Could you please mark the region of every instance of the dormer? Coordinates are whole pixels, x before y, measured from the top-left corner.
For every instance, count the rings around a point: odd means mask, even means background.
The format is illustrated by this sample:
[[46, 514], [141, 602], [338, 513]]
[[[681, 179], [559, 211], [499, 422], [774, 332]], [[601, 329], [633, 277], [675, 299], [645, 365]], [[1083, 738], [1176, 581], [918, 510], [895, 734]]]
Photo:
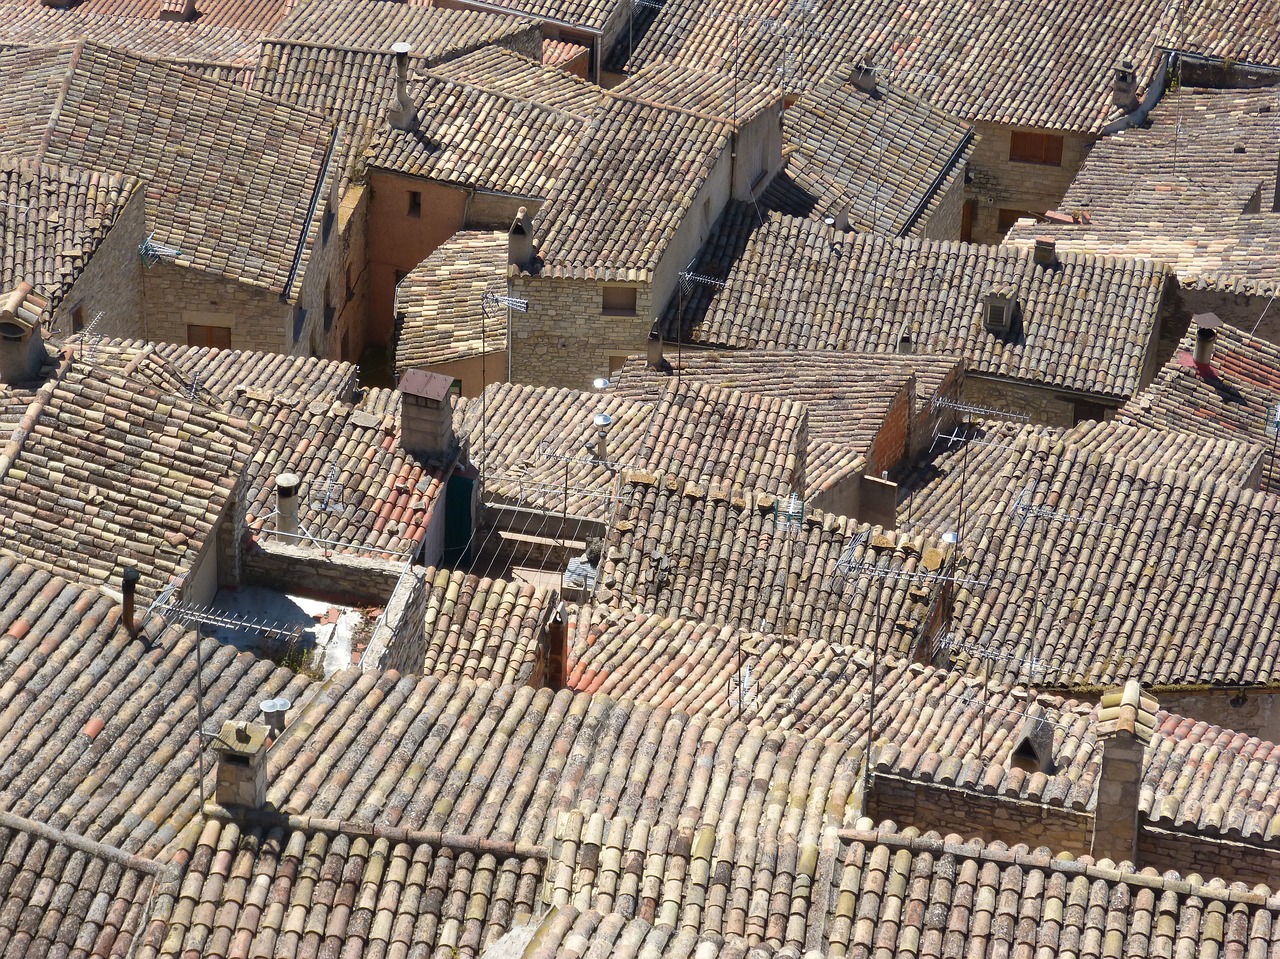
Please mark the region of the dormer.
[[0, 382], [11, 384], [30, 381], [38, 377], [47, 359], [41, 332], [41, 316], [48, 305], [48, 300], [32, 292], [31, 284], [24, 282], [4, 297], [0, 304]]
[[1057, 768], [1053, 755], [1053, 727], [1041, 716], [1037, 715], [1027, 719], [1012, 749], [1009, 762], [1010, 766], [1021, 769], [1030, 773], [1039, 772], [1049, 775], [1055, 774]]
[[989, 332], [998, 335], [1007, 335], [1012, 328], [1014, 311], [1016, 306], [1016, 289], [1008, 285], [991, 289], [984, 294], [982, 302], [984, 328]]

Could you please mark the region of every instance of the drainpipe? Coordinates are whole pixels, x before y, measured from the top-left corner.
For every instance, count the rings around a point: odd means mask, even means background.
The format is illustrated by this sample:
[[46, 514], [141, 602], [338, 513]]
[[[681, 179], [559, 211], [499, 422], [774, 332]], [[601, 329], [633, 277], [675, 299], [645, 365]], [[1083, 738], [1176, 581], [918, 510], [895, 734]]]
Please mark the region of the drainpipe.
[[1173, 64], [1174, 53], [1167, 51], [1162, 56], [1160, 64], [1145, 97], [1136, 110], [1114, 121], [1103, 128], [1100, 136], [1108, 136], [1133, 127], [1141, 126], [1161, 99]]

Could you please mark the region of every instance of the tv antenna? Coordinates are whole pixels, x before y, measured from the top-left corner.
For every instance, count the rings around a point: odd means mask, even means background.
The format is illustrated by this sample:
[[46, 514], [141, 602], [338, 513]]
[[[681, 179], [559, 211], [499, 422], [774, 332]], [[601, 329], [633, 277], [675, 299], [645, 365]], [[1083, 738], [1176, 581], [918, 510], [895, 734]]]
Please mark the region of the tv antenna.
[[327, 478], [317, 483], [312, 486], [313, 500], [312, 504], [313, 508], [319, 511], [332, 514], [342, 513], [343, 509], [341, 485], [339, 481], [340, 473], [339, 463], [334, 462], [331, 467]]

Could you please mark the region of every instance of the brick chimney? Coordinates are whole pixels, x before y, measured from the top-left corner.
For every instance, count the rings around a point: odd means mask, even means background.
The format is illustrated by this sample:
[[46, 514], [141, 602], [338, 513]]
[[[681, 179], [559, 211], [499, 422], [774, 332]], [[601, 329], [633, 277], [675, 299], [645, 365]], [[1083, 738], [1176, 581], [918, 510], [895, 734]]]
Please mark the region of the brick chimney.
[[526, 207], [520, 207], [508, 231], [508, 264], [517, 266], [521, 271], [530, 272], [533, 258], [533, 224]]
[[410, 97], [407, 90], [408, 66], [408, 58], [411, 47], [409, 43], [401, 42], [393, 45], [392, 50], [395, 56], [396, 90], [394, 99], [388, 109], [388, 121], [393, 128], [406, 131], [415, 130], [418, 125], [416, 105]]
[[218, 755], [215, 795], [216, 802], [223, 806], [235, 805], [250, 808], [261, 808], [265, 801], [267, 739], [270, 731], [267, 726], [239, 721], [225, 721], [213, 747]]
[[1136, 69], [1132, 61], [1125, 59], [1115, 68], [1113, 76], [1113, 104], [1126, 113], [1131, 113], [1139, 107], [1139, 101], [1137, 95], [1138, 83]]
[[1112, 688], [1103, 694], [1098, 714], [1097, 737], [1102, 756], [1095, 814], [1096, 818], [1092, 853], [1095, 858], [1107, 858], [1117, 863], [1128, 860], [1136, 865], [1139, 828], [1139, 800], [1146, 746], [1151, 740], [1156, 722], [1157, 700], [1143, 694], [1139, 682], [1131, 679], [1121, 687]]
[[401, 396], [400, 423], [400, 444], [403, 449], [431, 459], [447, 459], [455, 446], [450, 395], [453, 378], [445, 375], [410, 368], [400, 378], [398, 386]]

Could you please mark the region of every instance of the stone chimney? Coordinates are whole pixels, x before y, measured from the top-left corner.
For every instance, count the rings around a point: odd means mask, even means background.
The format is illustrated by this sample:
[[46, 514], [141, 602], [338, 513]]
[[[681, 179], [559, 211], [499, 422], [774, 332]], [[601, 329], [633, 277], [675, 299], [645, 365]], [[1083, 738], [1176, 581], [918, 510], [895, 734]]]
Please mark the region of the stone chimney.
[[122, 620], [127, 632], [131, 638], [138, 638], [138, 628], [136, 620], [136, 589], [141, 577], [139, 570], [135, 567], [130, 566], [123, 569], [122, 576]]
[[262, 807], [265, 801], [267, 739], [270, 732], [267, 726], [239, 721], [226, 721], [213, 745], [218, 756], [215, 801], [222, 806], [240, 806], [257, 809]]
[[450, 396], [453, 378], [445, 375], [409, 368], [400, 378], [398, 386], [401, 396], [400, 423], [400, 444], [403, 449], [431, 459], [447, 459], [455, 447]]
[[567, 617], [564, 603], [560, 602], [557, 606], [543, 632], [543, 685], [556, 691], [565, 688], [568, 682]]
[[656, 330], [652, 330], [648, 335], [647, 346], [647, 368], [655, 370], [662, 369], [664, 362], [662, 335]]
[[408, 68], [408, 58], [411, 47], [409, 43], [401, 42], [393, 45], [392, 50], [395, 56], [396, 80], [396, 88], [395, 97], [388, 109], [388, 121], [393, 128], [408, 131], [416, 129], [418, 124], [416, 105], [410, 97], [407, 90]]
[[1193, 350], [1193, 360], [1199, 366], [1209, 366], [1212, 361], [1216, 342], [1217, 330], [1222, 326], [1222, 321], [1215, 313], [1205, 313], [1193, 316], [1192, 325], [1196, 332]]
[[533, 258], [533, 224], [526, 207], [520, 207], [508, 231], [508, 262], [525, 272], [530, 272]]
[[31, 381], [38, 377], [48, 358], [42, 339], [41, 318], [48, 301], [34, 293], [30, 283], [22, 282], [0, 302], [0, 382], [11, 384]]
[[276, 477], [277, 507], [276, 526], [277, 532], [295, 536], [298, 532], [298, 496], [302, 480], [297, 474], [285, 473]]
[[1128, 860], [1136, 865], [1139, 829], [1139, 800], [1146, 746], [1151, 740], [1156, 724], [1157, 700], [1143, 694], [1139, 682], [1131, 679], [1122, 686], [1104, 692], [1099, 709], [1096, 733], [1102, 754], [1095, 814], [1096, 818], [1092, 853], [1095, 858], [1107, 858], [1117, 863]]
[[1056, 240], [1050, 236], [1042, 236], [1035, 239], [1033, 254], [1033, 262], [1042, 267], [1055, 267], [1058, 263], [1056, 251]]
[[1139, 107], [1139, 101], [1137, 95], [1138, 84], [1136, 69], [1132, 61], [1125, 59], [1115, 68], [1113, 76], [1113, 104], [1126, 113], [1131, 113]]

